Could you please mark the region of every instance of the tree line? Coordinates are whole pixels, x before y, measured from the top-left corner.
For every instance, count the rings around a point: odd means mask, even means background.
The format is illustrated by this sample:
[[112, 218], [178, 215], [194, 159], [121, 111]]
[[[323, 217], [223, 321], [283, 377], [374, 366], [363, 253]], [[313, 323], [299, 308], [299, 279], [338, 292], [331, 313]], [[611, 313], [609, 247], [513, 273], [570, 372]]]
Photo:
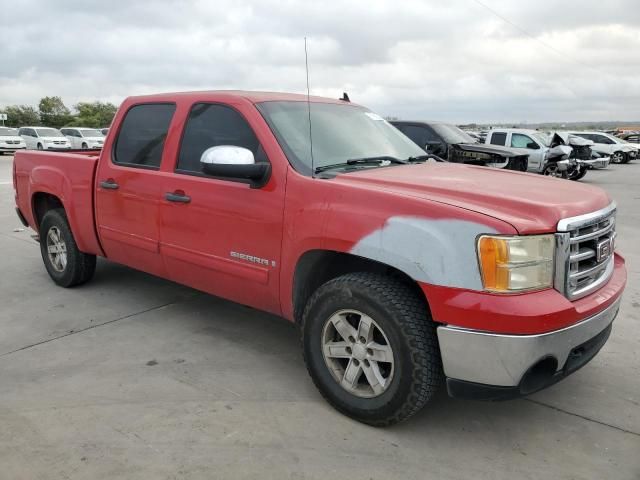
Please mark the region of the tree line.
[[111, 103], [98, 101], [92, 102], [80, 102], [73, 106], [74, 113], [67, 107], [60, 96], [48, 96], [41, 99], [37, 109], [29, 105], [16, 105], [8, 106], [0, 111], [7, 114], [6, 126], [14, 127], [31, 126], [44, 126], [56, 128], [75, 126], [98, 128], [108, 127], [116, 113], [117, 107]]

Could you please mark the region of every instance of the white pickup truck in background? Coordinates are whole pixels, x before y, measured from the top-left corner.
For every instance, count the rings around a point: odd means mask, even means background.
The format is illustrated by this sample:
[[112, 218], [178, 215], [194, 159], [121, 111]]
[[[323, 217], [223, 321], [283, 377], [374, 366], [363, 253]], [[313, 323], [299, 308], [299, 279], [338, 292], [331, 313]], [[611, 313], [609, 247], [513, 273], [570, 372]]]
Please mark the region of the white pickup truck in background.
[[590, 148], [593, 142], [571, 136], [555, 135], [551, 136], [536, 130], [512, 128], [494, 128], [487, 133], [484, 142], [489, 144], [521, 149], [529, 154], [528, 172], [561, 177], [573, 180], [579, 180], [586, 175], [588, 168], [606, 168], [609, 163], [609, 158], [593, 158], [594, 156], [599, 157], [599, 154], [594, 155]]

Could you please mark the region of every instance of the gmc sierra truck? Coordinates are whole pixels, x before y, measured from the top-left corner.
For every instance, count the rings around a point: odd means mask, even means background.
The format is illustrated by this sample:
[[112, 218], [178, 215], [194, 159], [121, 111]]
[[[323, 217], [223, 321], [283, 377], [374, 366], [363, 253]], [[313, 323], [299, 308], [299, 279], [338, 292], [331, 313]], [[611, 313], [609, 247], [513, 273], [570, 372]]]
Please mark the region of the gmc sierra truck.
[[312, 379], [324, 397], [341, 412], [371, 425], [388, 425], [406, 419], [420, 410], [443, 384], [452, 396], [492, 400], [523, 396], [549, 386], [586, 364], [607, 341], [626, 281], [625, 261], [614, 251], [616, 205], [602, 189], [526, 173], [430, 161], [423, 150], [378, 115], [361, 106], [344, 101], [290, 94], [227, 91], [165, 94], [127, 98], [118, 110], [101, 152], [17, 152], [13, 170], [17, 212], [24, 224], [36, 230], [46, 271], [57, 285], [68, 288], [89, 281], [94, 273], [98, 256], [281, 316], [300, 326], [304, 360]]

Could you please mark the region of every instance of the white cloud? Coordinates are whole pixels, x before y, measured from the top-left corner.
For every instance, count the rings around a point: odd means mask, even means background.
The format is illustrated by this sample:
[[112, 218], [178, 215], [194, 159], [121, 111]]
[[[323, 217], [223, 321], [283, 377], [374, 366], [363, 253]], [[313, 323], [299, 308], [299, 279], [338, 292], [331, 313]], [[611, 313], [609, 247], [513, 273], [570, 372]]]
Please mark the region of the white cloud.
[[[640, 11], [633, 1], [564, 1], [512, 2], [504, 0], [460, 0], [449, 2], [371, 0], [321, 2], [262, 0], [206, 0], [88, 2], [80, 0], [23, 0], [19, 10], [40, 12], [36, 15], [2, 16], [0, 25], [0, 106], [19, 103], [36, 104], [43, 95], [61, 95], [67, 104], [96, 99], [118, 103], [127, 95], [177, 90], [236, 88], [303, 92], [305, 88], [303, 36], [308, 36], [312, 93], [337, 97], [346, 89], [352, 99], [386, 115], [458, 121], [629, 120], [640, 119], [640, 63], [635, 60], [640, 49]], [[498, 18], [489, 8], [508, 20]]]

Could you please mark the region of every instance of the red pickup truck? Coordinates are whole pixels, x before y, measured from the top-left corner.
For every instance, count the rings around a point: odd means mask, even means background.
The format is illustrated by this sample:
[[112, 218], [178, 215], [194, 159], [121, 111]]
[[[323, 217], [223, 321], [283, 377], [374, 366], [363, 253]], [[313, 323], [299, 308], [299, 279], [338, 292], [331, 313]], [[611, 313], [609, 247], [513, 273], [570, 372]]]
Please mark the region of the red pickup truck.
[[419, 147], [374, 112], [346, 101], [289, 94], [227, 91], [165, 94], [127, 98], [118, 111], [101, 152], [17, 152], [13, 168], [18, 217], [39, 234], [42, 258], [50, 277], [63, 288], [81, 284], [92, 278], [98, 256], [281, 316], [300, 326], [304, 358], [311, 377], [325, 398], [340, 411], [372, 425], [388, 425], [410, 417], [428, 402], [443, 383], [451, 396], [485, 399], [505, 399], [538, 391], [580, 368], [596, 354], [608, 338], [626, 281], [625, 261], [614, 251], [616, 207], [604, 190], [567, 181], [483, 167], [431, 162]]

